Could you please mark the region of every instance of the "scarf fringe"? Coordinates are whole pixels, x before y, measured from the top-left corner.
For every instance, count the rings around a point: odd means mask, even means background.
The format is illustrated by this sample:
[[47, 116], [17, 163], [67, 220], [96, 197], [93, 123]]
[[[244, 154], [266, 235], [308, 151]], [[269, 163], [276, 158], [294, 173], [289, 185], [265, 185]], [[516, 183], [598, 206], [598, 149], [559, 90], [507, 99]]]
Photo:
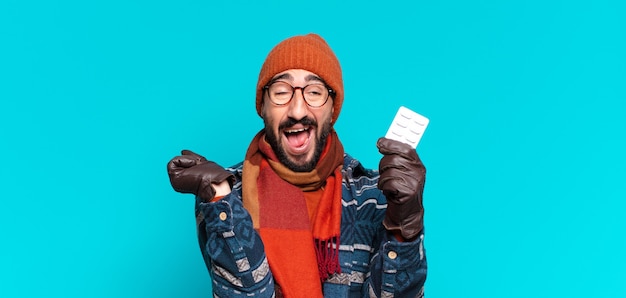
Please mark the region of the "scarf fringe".
[[326, 280], [330, 275], [337, 273], [341, 273], [341, 270], [339, 262], [339, 236], [335, 236], [326, 240], [315, 239], [315, 246], [318, 265], [319, 274], [322, 281]]

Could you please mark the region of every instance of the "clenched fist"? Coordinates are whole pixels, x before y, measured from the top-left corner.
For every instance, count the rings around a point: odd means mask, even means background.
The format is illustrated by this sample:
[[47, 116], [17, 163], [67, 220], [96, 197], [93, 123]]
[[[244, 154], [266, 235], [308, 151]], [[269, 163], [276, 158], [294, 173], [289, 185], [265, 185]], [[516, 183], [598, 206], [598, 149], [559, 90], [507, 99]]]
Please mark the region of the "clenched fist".
[[388, 204], [385, 218], [382, 223], [388, 231], [399, 231], [404, 239], [412, 239], [420, 233], [423, 227], [423, 212], [422, 198], [424, 187], [426, 170], [419, 157], [415, 149], [408, 145], [401, 142], [385, 138], [380, 138], [377, 143], [378, 151], [384, 155], [379, 164], [379, 168], [380, 178], [378, 182], [378, 188], [382, 190], [387, 199]]
[[195, 153], [189, 150], [182, 150], [181, 156], [177, 156], [168, 162], [167, 169], [171, 185], [177, 192], [194, 194], [198, 196], [205, 202], [211, 201], [215, 196], [215, 190], [211, 184], [219, 184], [228, 180], [232, 184], [234, 176], [216, 163], [208, 160], [202, 156]]

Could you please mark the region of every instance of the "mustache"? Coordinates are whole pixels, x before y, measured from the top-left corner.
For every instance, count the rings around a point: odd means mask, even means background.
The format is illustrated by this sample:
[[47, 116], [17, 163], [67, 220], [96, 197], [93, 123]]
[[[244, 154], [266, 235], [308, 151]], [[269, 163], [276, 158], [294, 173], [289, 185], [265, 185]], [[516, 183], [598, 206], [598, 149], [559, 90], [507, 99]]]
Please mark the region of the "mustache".
[[285, 128], [293, 126], [297, 124], [308, 125], [313, 126], [317, 126], [317, 121], [308, 117], [305, 117], [298, 120], [297, 120], [293, 118], [289, 118], [283, 122], [279, 124], [279, 130], [285, 129]]

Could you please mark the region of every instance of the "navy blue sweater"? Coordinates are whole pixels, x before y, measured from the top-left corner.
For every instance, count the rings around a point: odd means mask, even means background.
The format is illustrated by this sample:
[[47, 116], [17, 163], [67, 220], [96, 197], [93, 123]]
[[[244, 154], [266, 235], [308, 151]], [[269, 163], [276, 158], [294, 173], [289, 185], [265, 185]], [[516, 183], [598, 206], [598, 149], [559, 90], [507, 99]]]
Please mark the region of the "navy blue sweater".
[[[391, 234], [386, 231], [382, 224], [386, 209], [386, 198], [377, 187], [378, 171], [366, 169], [355, 159], [346, 154], [344, 158], [342, 190], [342, 210], [339, 260], [342, 273], [332, 275], [323, 282], [324, 297], [422, 297], [427, 270], [427, 265], [423, 243], [423, 232], [413, 242], [399, 242]], [[274, 282], [265, 254], [262, 241], [254, 229], [249, 214], [243, 207], [241, 193], [241, 178], [243, 163], [226, 169], [234, 174], [236, 179], [232, 192], [217, 202], [205, 203], [196, 198], [196, 215], [198, 226], [198, 239], [203, 256], [213, 282], [213, 294], [218, 297], [274, 297]]]

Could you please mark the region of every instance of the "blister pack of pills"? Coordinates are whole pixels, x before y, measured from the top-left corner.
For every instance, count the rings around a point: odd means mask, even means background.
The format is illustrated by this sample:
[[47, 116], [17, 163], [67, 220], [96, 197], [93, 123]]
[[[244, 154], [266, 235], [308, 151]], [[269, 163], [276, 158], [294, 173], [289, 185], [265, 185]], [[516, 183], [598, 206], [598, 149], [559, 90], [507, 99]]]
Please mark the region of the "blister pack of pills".
[[403, 106], [401, 106], [395, 116], [392, 123], [387, 132], [385, 138], [396, 140], [407, 144], [415, 148], [416, 148], [425, 130], [429, 123], [429, 119]]

